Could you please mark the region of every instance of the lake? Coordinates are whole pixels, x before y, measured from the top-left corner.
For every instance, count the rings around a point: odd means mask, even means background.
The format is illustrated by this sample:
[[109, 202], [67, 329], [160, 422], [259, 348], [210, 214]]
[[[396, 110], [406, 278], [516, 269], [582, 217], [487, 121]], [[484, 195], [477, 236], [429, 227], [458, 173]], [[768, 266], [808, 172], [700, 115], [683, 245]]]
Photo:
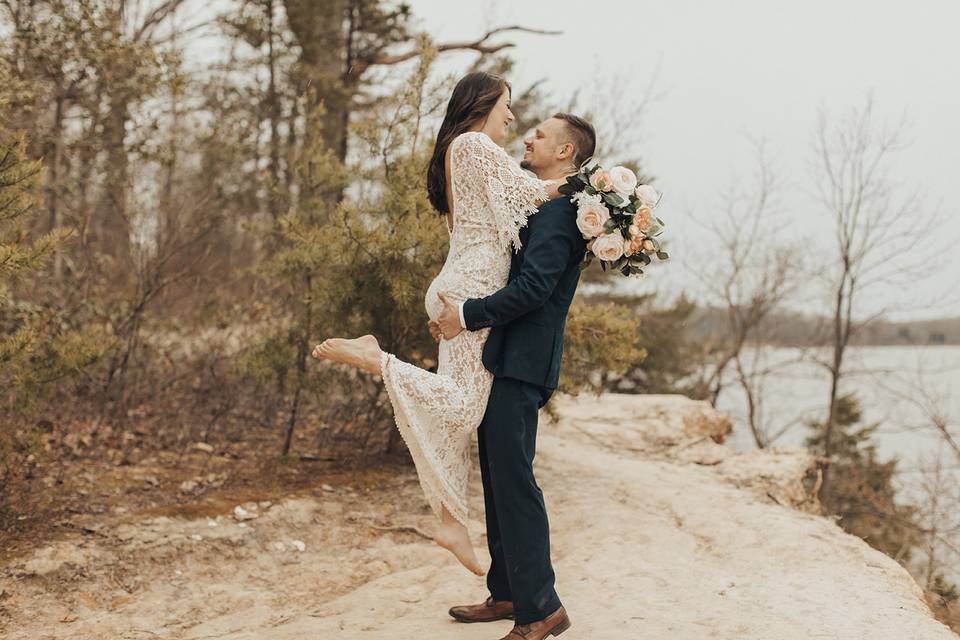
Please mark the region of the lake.
[[[941, 528], [948, 523], [960, 528], [960, 458], [931, 425], [925, 409], [933, 407], [943, 416], [955, 440], [960, 440], [960, 346], [895, 347], [856, 347], [849, 350], [849, 375], [841, 391], [854, 392], [861, 402], [865, 423], [881, 423], [875, 435], [878, 455], [881, 459], [899, 458], [897, 479], [898, 502], [921, 504], [925, 493], [922, 485], [930, 476], [925, 472], [939, 456], [946, 473], [941, 509]], [[765, 382], [763, 390], [763, 413], [769, 432], [793, 422], [798, 422], [774, 446], [802, 445], [804, 437], [811, 432], [802, 423], [824, 417], [829, 388], [826, 369], [808, 359], [827, 356], [826, 351], [766, 347], [751, 350], [749, 355], [773, 370]], [[717, 407], [734, 416], [734, 430], [728, 445], [743, 450], [756, 448], [744, 418], [746, 411], [742, 392], [732, 387], [720, 396]], [[952, 569], [947, 572], [956, 582], [960, 578], [960, 556], [941, 548], [940, 555]], [[953, 547], [960, 546], [960, 540], [953, 539]]]

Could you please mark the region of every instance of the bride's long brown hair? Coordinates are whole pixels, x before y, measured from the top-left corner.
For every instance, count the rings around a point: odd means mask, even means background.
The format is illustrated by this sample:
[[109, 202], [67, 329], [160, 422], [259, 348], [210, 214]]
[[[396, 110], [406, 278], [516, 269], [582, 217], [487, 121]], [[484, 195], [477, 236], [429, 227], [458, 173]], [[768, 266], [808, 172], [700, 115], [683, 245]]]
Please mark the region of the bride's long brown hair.
[[469, 130], [488, 116], [505, 90], [510, 91], [511, 87], [505, 79], [498, 75], [481, 71], [468, 74], [459, 80], [453, 91], [447, 106], [445, 117], [438, 132], [432, 157], [427, 171], [427, 187], [429, 200], [436, 210], [442, 214], [448, 213], [449, 209], [446, 194], [445, 158], [448, 147], [457, 136]]

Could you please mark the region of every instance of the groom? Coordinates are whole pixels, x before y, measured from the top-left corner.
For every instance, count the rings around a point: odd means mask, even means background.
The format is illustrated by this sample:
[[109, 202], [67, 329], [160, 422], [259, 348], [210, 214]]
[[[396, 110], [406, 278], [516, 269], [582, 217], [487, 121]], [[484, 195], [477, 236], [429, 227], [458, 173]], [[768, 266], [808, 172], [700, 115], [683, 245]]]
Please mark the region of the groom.
[[[548, 520], [542, 493], [532, 473], [539, 411], [557, 387], [567, 314], [577, 286], [586, 243], [576, 225], [577, 209], [565, 196], [544, 203], [520, 232], [521, 250], [513, 256], [508, 285], [486, 298], [467, 300], [457, 307], [443, 295], [444, 309], [437, 321], [442, 338], [451, 339], [465, 329], [472, 331], [493, 327], [483, 351], [483, 365], [495, 375], [486, 411], [478, 432], [480, 465], [484, 492], [488, 546], [492, 562], [486, 581], [491, 596], [482, 604], [452, 607], [449, 614], [461, 622], [482, 622], [513, 618], [517, 624], [503, 640], [538, 640], [566, 631], [571, 624], [554, 588], [554, 573], [550, 561]], [[574, 115], [559, 113], [539, 124], [533, 135], [524, 141], [526, 149], [521, 166], [546, 181], [576, 174], [581, 163], [595, 154], [595, 131], [590, 123]]]

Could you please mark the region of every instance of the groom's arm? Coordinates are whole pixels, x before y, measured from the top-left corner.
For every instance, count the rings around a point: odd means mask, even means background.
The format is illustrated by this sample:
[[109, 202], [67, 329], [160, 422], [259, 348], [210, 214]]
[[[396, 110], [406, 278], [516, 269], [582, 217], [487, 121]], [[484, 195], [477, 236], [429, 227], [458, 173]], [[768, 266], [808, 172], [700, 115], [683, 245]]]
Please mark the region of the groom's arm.
[[504, 325], [543, 305], [552, 293], [569, 263], [571, 256], [580, 249], [583, 242], [582, 237], [568, 208], [562, 199], [544, 204], [539, 211], [530, 218], [530, 226], [523, 264], [518, 274], [508, 285], [487, 297], [467, 300], [460, 307], [462, 327], [474, 331], [484, 328]]

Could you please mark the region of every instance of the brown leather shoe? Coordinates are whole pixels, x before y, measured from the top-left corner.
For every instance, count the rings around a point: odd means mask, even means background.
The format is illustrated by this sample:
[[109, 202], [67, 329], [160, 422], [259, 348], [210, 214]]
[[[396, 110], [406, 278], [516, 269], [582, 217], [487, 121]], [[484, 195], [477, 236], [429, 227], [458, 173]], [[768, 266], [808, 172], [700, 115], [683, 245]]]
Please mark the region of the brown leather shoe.
[[500, 640], [542, 640], [551, 635], [558, 636], [571, 627], [571, 623], [562, 605], [558, 610], [554, 612], [542, 620], [523, 625], [515, 625], [511, 632]]
[[465, 605], [452, 607], [449, 611], [449, 615], [459, 622], [467, 623], [482, 622], [489, 622], [504, 619], [514, 619], [513, 605], [511, 601], [494, 601], [492, 597], [488, 597], [484, 603], [476, 605]]

